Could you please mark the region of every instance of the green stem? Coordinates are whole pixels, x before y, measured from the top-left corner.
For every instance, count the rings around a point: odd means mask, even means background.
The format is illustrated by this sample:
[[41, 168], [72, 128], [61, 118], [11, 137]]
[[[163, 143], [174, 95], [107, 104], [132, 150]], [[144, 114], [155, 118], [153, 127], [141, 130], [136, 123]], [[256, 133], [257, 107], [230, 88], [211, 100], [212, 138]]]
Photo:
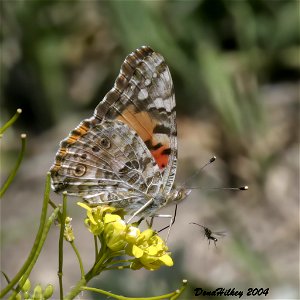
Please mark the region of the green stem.
[[65, 193], [63, 195], [63, 204], [61, 220], [60, 228], [59, 245], [59, 263], [58, 272], [59, 284], [60, 296], [60, 300], [64, 299], [63, 298], [63, 284], [62, 280], [63, 272], [63, 243], [64, 239], [65, 223], [67, 207], [67, 197]]
[[104, 261], [108, 258], [109, 254], [108, 253], [104, 253], [102, 256], [96, 263], [93, 267], [92, 269], [93, 271], [92, 275], [94, 276], [99, 275], [101, 271], [104, 267], [103, 262], [104, 264]]
[[34, 256], [29, 266], [24, 273], [18, 284], [16, 289], [13, 293], [8, 299], [9, 300], [14, 300], [16, 295], [21, 289], [29, 276], [36, 262], [41, 251], [47, 236], [52, 224], [57, 217], [59, 211], [59, 207], [57, 209], [53, 211], [49, 218], [44, 227], [44, 230], [39, 244], [37, 248]]
[[0, 191], [0, 198], [2, 198], [2, 197], [8, 188], [15, 177], [21, 163], [23, 159], [25, 151], [26, 145], [26, 134], [21, 134], [21, 150], [17, 159], [16, 164], [5, 182], [2, 187]]
[[159, 300], [163, 299], [170, 298], [176, 294], [177, 294], [177, 291], [170, 293], [158, 296], [150, 297], [137, 297], [135, 298], [131, 297], [127, 297], [119, 295], [117, 295], [101, 289], [83, 286], [81, 289], [84, 290], [92, 291], [98, 293], [106, 295], [106, 296], [114, 298], [120, 300]]
[[108, 256], [108, 258], [112, 258], [122, 256], [126, 254], [124, 250], [121, 250], [116, 252], [110, 253], [112, 254]]
[[76, 285], [64, 299], [65, 300], [69, 300], [73, 299], [82, 291], [82, 287], [86, 285], [88, 281], [84, 278], [82, 278]]
[[98, 236], [100, 243], [101, 247], [100, 245], [100, 251], [99, 251], [95, 261], [99, 261], [98, 260], [100, 256], [101, 258], [106, 250], [106, 244], [104, 240], [103, 235], [99, 235], [101, 236]]
[[106, 263], [105, 265], [108, 266], [120, 263], [128, 263], [129, 262], [130, 263], [134, 261], [134, 259], [128, 260], [124, 260], [126, 259], [122, 260], [117, 260]]
[[82, 260], [81, 258], [78, 250], [74, 243], [74, 241], [70, 242], [70, 243], [77, 257], [79, 263], [81, 274], [81, 279], [85, 279], [85, 275], [83, 274], [85, 274], [83, 266]]
[[22, 113], [22, 109], [18, 108], [14, 116], [6, 123], [0, 128], [0, 134], [3, 134], [7, 128], [8, 128], [13, 125], [18, 118], [21, 113]]
[[175, 295], [170, 298], [170, 300], [176, 300], [184, 291], [187, 285], [187, 281], [185, 278], [182, 282], [182, 285], [180, 289], [175, 291]]
[[[82, 287], [86, 285], [90, 280], [101, 273], [102, 269], [101, 268], [104, 260], [105, 261], [107, 258], [107, 253], [104, 253], [103, 255], [85, 275], [83, 274], [80, 275], [84, 277], [76, 284], [76, 285], [69, 293], [64, 299], [65, 300], [69, 300], [73, 299], [82, 291]], [[81, 273], [83, 270], [83, 266], [81, 269]]]
[[[48, 202], [50, 206], [54, 209], [56, 209], [58, 206], [49, 198]], [[59, 223], [63, 222], [61, 221], [62, 219], [62, 214], [60, 210], [58, 214]]]
[[50, 173], [47, 174], [47, 175], [45, 187], [44, 197], [42, 210], [40, 219], [40, 223], [37, 235], [36, 236], [33, 246], [29, 255], [27, 259], [20, 270], [19, 271], [6, 287], [2, 290], [0, 294], [0, 298], [3, 298], [13, 287], [20, 279], [25, 272], [28, 268], [33, 260], [35, 256], [42, 237], [45, 225], [46, 218], [48, 205], [48, 201], [50, 192]]
[[95, 255], [95, 262], [97, 259], [98, 254], [99, 250], [98, 247], [98, 243], [97, 236], [94, 236], [94, 241]]
[[103, 271], [116, 270], [130, 269], [130, 265], [126, 266], [122, 266], [110, 267], [103, 269]]

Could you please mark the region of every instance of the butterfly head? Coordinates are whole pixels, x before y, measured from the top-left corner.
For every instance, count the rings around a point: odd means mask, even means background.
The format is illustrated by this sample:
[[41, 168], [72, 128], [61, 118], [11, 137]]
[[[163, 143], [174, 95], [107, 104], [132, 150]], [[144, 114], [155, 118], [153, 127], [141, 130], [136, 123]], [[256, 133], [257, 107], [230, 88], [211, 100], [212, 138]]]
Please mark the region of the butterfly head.
[[190, 194], [191, 190], [183, 187], [179, 187], [174, 189], [172, 194], [171, 195], [171, 200], [177, 203], [184, 199]]

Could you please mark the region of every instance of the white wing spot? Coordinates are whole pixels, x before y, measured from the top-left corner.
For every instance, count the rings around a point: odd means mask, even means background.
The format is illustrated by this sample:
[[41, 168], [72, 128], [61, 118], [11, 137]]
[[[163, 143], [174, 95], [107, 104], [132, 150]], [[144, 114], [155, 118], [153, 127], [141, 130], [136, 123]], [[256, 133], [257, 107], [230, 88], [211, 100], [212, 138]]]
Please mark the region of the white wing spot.
[[157, 77], [157, 73], [155, 71], [153, 74], [154, 79], [155, 78]]
[[151, 84], [151, 80], [150, 79], [146, 79], [145, 82], [145, 86], [149, 86]]
[[138, 99], [141, 100], [146, 100], [144, 99], [148, 98], [148, 93], [146, 89], [141, 89], [139, 93], [138, 94]]

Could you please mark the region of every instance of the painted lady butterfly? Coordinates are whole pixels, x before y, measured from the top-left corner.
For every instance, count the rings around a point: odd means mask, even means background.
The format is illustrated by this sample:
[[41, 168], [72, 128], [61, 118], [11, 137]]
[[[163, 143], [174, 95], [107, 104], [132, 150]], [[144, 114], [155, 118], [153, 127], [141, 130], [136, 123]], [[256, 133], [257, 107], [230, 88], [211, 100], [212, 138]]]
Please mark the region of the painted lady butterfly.
[[154, 51], [149, 47], [143, 46], [127, 56], [113, 87], [95, 109], [93, 117], [82, 121], [61, 143], [51, 170], [52, 187], [56, 193], [66, 191], [68, 195], [79, 196], [91, 204], [108, 204], [115, 207], [124, 209], [128, 215], [144, 217], [154, 216], [160, 208], [170, 203], [176, 203], [184, 198], [191, 192], [187, 188], [174, 188], [177, 160], [177, 140], [175, 102], [173, 84], [169, 70], [162, 56]]

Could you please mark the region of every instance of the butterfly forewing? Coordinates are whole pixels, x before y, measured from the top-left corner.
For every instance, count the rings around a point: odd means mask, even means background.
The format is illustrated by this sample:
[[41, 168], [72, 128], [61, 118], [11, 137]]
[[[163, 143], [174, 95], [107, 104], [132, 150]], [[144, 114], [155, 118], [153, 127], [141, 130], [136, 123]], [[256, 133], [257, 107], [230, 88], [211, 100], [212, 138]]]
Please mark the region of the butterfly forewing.
[[130, 126], [142, 139], [150, 151], [161, 171], [163, 175], [163, 186], [166, 193], [170, 192], [175, 178], [176, 168], [177, 149], [175, 100], [172, 79], [168, 68], [162, 56], [148, 47], [142, 47], [126, 57], [114, 86], [103, 99], [96, 108], [94, 117], [100, 120], [104, 118], [114, 120], [119, 120]]

